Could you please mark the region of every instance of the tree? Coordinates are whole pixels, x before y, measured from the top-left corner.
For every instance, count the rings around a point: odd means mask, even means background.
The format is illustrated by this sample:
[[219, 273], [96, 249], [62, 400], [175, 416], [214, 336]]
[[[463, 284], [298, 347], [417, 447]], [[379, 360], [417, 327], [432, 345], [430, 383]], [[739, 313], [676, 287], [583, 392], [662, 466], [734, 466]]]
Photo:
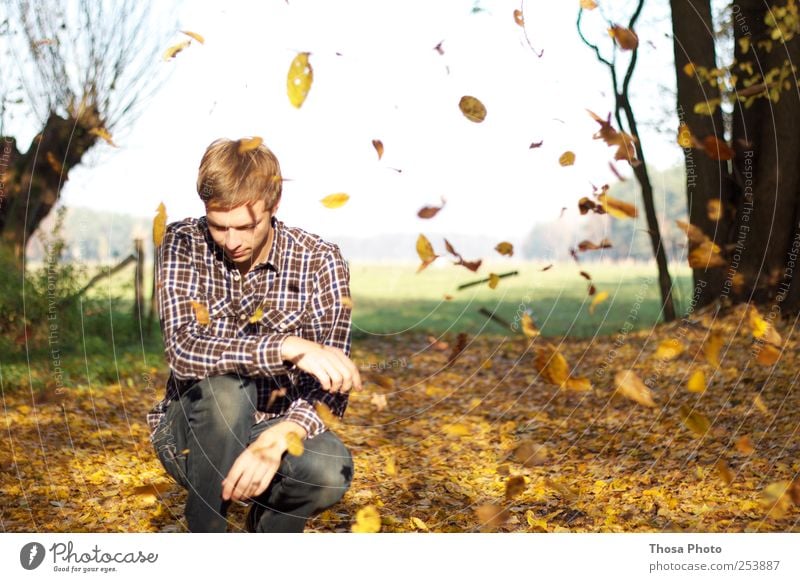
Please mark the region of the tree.
[[[584, 9], [580, 7], [576, 26], [582, 41], [595, 52], [596, 58], [608, 68], [611, 78], [614, 95], [614, 115], [621, 132], [624, 127], [623, 116], [630, 134], [634, 139], [624, 145], [627, 150], [631, 143], [635, 152], [635, 157], [629, 153], [628, 158], [631, 163], [636, 179], [640, 186], [651, 243], [658, 269], [658, 278], [662, 301], [662, 311], [664, 322], [674, 321], [676, 314], [672, 294], [672, 281], [669, 273], [666, 254], [662, 241], [655, 206], [652, 186], [645, 161], [644, 151], [638, 131], [636, 119], [630, 99], [630, 84], [637, 64], [638, 46], [638, 39], [633, 31], [644, 5], [644, 0], [639, 0], [626, 29], [616, 27], [610, 23], [610, 31], [614, 31], [617, 41], [614, 45], [614, 56], [610, 59], [603, 56], [598, 46], [587, 39], [582, 30], [581, 25]], [[617, 45], [632, 52], [620, 86], [616, 61]], [[624, 41], [620, 35], [625, 35]]]
[[776, 312], [796, 312], [800, 307], [800, 281], [797, 259], [800, 254], [800, 138], [796, 129], [800, 123], [800, 100], [794, 64], [800, 57], [800, 21], [796, 0], [779, 0], [774, 6], [759, 0], [736, 0], [729, 8], [722, 37], [734, 38], [733, 62], [724, 66], [717, 62], [719, 37], [713, 33], [710, 0], [671, 0], [678, 89], [678, 110], [685, 112], [686, 134], [695, 152], [686, 158], [687, 180], [697, 181], [689, 196], [690, 220], [716, 245], [723, 260], [695, 267], [699, 303], [752, 301], [777, 305]]
[[[112, 143], [111, 132], [132, 120], [146, 93], [156, 87], [160, 75], [152, 69], [158, 62], [160, 35], [152, 29], [149, 4], [138, 0], [61, 2], [42, 0], [20, 0], [0, 7], [0, 41], [8, 62], [18, 62], [17, 78], [13, 79], [11, 68], [4, 66], [4, 80], [0, 95], [0, 181], [3, 187], [0, 202], [0, 249], [10, 256], [18, 269], [23, 270], [26, 243], [40, 223], [52, 210], [71, 171], [100, 139]], [[6, 134], [8, 122], [19, 124], [20, 113], [25, 120], [33, 119], [40, 129], [25, 151], [21, 150], [17, 139]]]

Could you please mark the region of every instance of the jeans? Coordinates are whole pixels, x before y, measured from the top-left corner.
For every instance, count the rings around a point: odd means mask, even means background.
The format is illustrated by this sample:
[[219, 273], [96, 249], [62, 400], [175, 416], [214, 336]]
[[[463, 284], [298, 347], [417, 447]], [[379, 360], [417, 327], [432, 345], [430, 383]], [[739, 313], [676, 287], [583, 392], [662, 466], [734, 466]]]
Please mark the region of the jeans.
[[[188, 491], [185, 514], [189, 530], [193, 532], [225, 532], [227, 528], [227, 513], [230, 502], [221, 500], [222, 482], [239, 454], [265, 430], [283, 419], [277, 418], [254, 424], [256, 393], [255, 383], [249, 378], [230, 375], [208, 377], [199, 381], [169, 405], [152, 438], [157, 455], [168, 474]], [[328, 430], [304, 442], [304, 453], [299, 457], [284, 454], [275, 476], [266, 491], [255, 499], [248, 521], [257, 532], [302, 532], [309, 517], [339, 501], [352, 482], [353, 466], [351, 454], [338, 437]]]

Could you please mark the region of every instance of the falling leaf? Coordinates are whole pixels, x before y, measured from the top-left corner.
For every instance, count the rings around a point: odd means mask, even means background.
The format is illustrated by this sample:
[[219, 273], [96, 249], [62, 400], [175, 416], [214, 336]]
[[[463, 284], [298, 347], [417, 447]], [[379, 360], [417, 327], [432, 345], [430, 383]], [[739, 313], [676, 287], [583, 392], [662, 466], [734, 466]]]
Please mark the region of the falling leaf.
[[720, 367], [719, 353], [724, 343], [724, 337], [718, 332], [711, 332], [704, 343], [703, 350], [706, 359], [715, 369]]
[[89, 133], [98, 137], [102, 139], [112, 147], [118, 147], [114, 142], [111, 135], [105, 128], [101, 127], [96, 127], [89, 130]]
[[513, 244], [504, 241], [497, 244], [495, 250], [502, 255], [507, 256], [513, 256]]
[[463, 96], [460, 100], [459, 107], [463, 115], [469, 120], [476, 123], [480, 123], [484, 121], [487, 111], [482, 102], [476, 98], [471, 96]]
[[754, 446], [750, 436], [748, 435], [743, 435], [736, 440], [735, 446], [738, 452], [744, 455], [750, 455], [755, 452]]
[[338, 208], [344, 205], [349, 199], [349, 195], [345, 193], [335, 193], [327, 196], [320, 200], [325, 207], [332, 209]]
[[553, 264], [549, 264], [547, 265], [541, 269], [540, 268], [540, 272], [544, 272], [550, 270], [553, 266]]
[[455, 437], [468, 436], [471, 431], [465, 425], [456, 423], [457, 424], [446, 424], [442, 426], [442, 431], [449, 436], [457, 436]]
[[609, 292], [603, 291], [595, 295], [589, 307], [589, 314], [593, 315], [596, 308], [599, 304], [607, 300], [609, 296]]
[[545, 445], [541, 445], [532, 441], [523, 441], [511, 453], [510, 458], [528, 468], [544, 465], [548, 461], [549, 451]]
[[422, 263], [418, 269], [417, 272], [421, 271], [438, 258], [438, 255], [436, 255], [430, 242], [424, 235], [420, 234], [416, 243], [416, 251]]
[[535, 366], [541, 377], [547, 382], [559, 386], [563, 386], [569, 376], [569, 366], [563, 355], [557, 349], [545, 344], [538, 347], [535, 360]]
[[559, 158], [559, 164], [564, 167], [573, 165], [576, 158], [575, 154], [571, 151], [565, 151]]
[[428, 336], [428, 340], [430, 343], [432, 348], [439, 351], [446, 351], [449, 347], [449, 343], [439, 340], [433, 336]]
[[715, 467], [720, 477], [726, 486], [730, 486], [734, 479], [734, 474], [726, 462], [722, 459], [718, 459], [715, 464]]
[[580, 0], [580, 7], [583, 9], [588, 11], [593, 10], [598, 6], [595, 0]]
[[702, 140], [703, 149], [712, 160], [725, 161], [733, 159], [734, 155], [734, 150], [723, 141], [712, 135], [709, 135]]
[[468, 342], [468, 335], [464, 332], [460, 332], [457, 337], [451, 353], [445, 366], [447, 368], [451, 367], [455, 362], [461, 354], [466, 347]]
[[153, 222], [153, 238], [154, 244], [157, 248], [162, 244], [166, 229], [167, 215], [165, 206], [162, 201], [158, 206], [156, 215]]
[[768, 517], [775, 519], [781, 519], [790, 510], [792, 503], [790, 492], [791, 483], [788, 481], [781, 481], [768, 485], [765, 489], [763, 495], [763, 502], [765, 507], [768, 511]]
[[605, 120], [590, 110], [587, 110], [591, 117], [600, 124], [600, 128], [593, 136], [594, 139], [602, 139], [608, 146], [617, 148], [614, 155], [614, 159], [621, 161], [623, 160], [628, 161], [631, 166], [637, 166], [641, 163], [636, 157], [636, 147], [637, 139], [633, 136], [621, 131], [617, 131], [610, 123], [611, 114], [609, 113]]
[[584, 392], [591, 391], [593, 387], [590, 380], [585, 377], [577, 377], [569, 376], [563, 386], [566, 389], [571, 391]]
[[670, 361], [678, 357], [684, 350], [684, 344], [675, 338], [670, 338], [662, 341], [658, 346], [655, 353], [657, 359]]
[[514, 20], [516, 24], [522, 27], [524, 27], [524, 20], [522, 11], [516, 8], [513, 12]]
[[387, 404], [386, 395], [376, 393], [372, 395], [370, 402], [378, 411], [382, 411], [387, 408]]
[[263, 138], [256, 136], [248, 138], [243, 138], [238, 141], [238, 153], [241, 154], [245, 153], [245, 152], [257, 149], [263, 142]]
[[131, 494], [135, 496], [139, 496], [159, 498], [163, 496], [165, 493], [170, 492], [173, 488], [174, 482], [158, 482], [156, 483], [150, 483], [136, 487], [132, 490]]
[[481, 528], [487, 531], [495, 530], [501, 527], [509, 519], [509, 513], [505, 508], [492, 504], [486, 504], [476, 507], [475, 512], [477, 518], [481, 524]]
[[680, 408], [680, 413], [683, 422], [686, 426], [688, 428], [697, 435], [702, 437], [707, 433], [711, 426], [711, 423], [707, 416], [701, 412], [694, 410], [684, 403]]
[[264, 304], [257, 308], [250, 317], [249, 320], [250, 323], [257, 323], [263, 319], [264, 313]]
[[505, 498], [509, 500], [524, 492], [526, 486], [524, 476], [514, 476], [508, 478], [505, 485]]
[[446, 250], [451, 254], [457, 258], [456, 265], [463, 266], [468, 269], [474, 272], [477, 271], [481, 264], [482, 264], [482, 260], [472, 261], [465, 261], [462, 256], [458, 253], [450, 242], [446, 239], [444, 239], [445, 245]]
[[764, 366], [771, 366], [778, 362], [781, 355], [781, 351], [773, 345], [766, 343], [760, 345], [758, 350], [756, 359], [758, 363]]
[[434, 206], [426, 206], [419, 210], [417, 214], [419, 218], [427, 219], [432, 218], [441, 210], [445, 207], [445, 200], [443, 196], [441, 199], [441, 206], [438, 207]]
[[776, 346], [782, 345], [782, 338], [771, 323], [765, 320], [760, 314], [757, 308], [751, 304], [748, 309], [749, 313], [749, 322], [752, 330], [752, 334], [754, 338], [762, 340]]
[[500, 281], [500, 276], [494, 273], [490, 273], [489, 276], [488, 286], [492, 289], [496, 288]]
[[369, 505], [360, 509], [359, 509], [356, 515], [356, 523], [351, 526], [351, 531], [354, 533], [376, 533], [380, 531], [381, 527], [381, 519], [377, 508], [373, 505]]
[[539, 336], [540, 332], [535, 325], [532, 318], [530, 314], [527, 311], [522, 314], [521, 321], [521, 328], [525, 336], [532, 339]]
[[706, 207], [708, 219], [712, 221], [719, 221], [722, 217], [722, 205], [720, 201], [721, 200], [713, 199], [707, 201]]
[[313, 404], [318, 416], [327, 427], [334, 428], [341, 426], [342, 423], [340, 418], [332, 412], [330, 408], [325, 403], [318, 401]]
[[721, 248], [710, 240], [706, 240], [691, 251], [688, 255], [688, 262], [690, 267], [694, 269], [701, 269], [716, 268], [726, 266], [727, 262], [721, 254]]
[[616, 218], [624, 219], [637, 217], [638, 213], [634, 205], [614, 198], [603, 193], [598, 196], [599, 202], [606, 213]]
[[305, 100], [313, 82], [313, 70], [309, 61], [310, 52], [301, 52], [295, 57], [290, 65], [287, 77], [287, 93], [291, 104], [296, 108], [300, 108]]
[[685, 123], [681, 123], [679, 128], [677, 142], [680, 147], [685, 149], [693, 147], [694, 143], [693, 137], [689, 128]]
[[623, 50], [635, 50], [638, 46], [638, 37], [634, 31], [614, 24], [608, 31], [609, 35], [614, 39], [619, 47]]
[[429, 531], [429, 528], [426, 523], [419, 518], [412, 516], [410, 520], [411, 525], [417, 529], [423, 531]]
[[293, 456], [301, 456], [304, 451], [304, 445], [302, 440], [299, 435], [295, 432], [288, 432], [286, 436], [286, 449], [287, 453]]
[[191, 45], [191, 40], [185, 40], [169, 47], [165, 52], [163, 56], [163, 61], [168, 61], [172, 59], [180, 52], [186, 48]]
[[433, 49], [439, 53], [439, 55], [444, 55], [443, 44], [444, 41], [440, 41]]
[[205, 305], [196, 301], [191, 301], [191, 304], [194, 310], [196, 321], [201, 325], [208, 325], [210, 321], [208, 309]]
[[614, 384], [616, 388], [616, 392], [644, 406], [651, 407], [655, 407], [656, 405], [653, 399], [651, 390], [648, 386], [644, 384], [634, 372], [630, 370], [625, 370], [617, 373], [614, 378]]
[[384, 147], [382, 141], [380, 140], [373, 139], [372, 144], [375, 149], [377, 153], [379, 161], [381, 159], [384, 152]]
[[710, 240], [706, 234], [698, 227], [690, 223], [680, 220], [675, 220], [677, 226], [683, 230], [686, 234], [690, 244], [694, 245], [698, 245]]
[[612, 244], [607, 238], [603, 238], [598, 245], [592, 241], [586, 240], [581, 241], [578, 245], [578, 251], [584, 252], [594, 250], [599, 250], [608, 248], [612, 248]]
[[714, 114], [716, 110], [717, 106], [721, 104], [721, 99], [717, 98], [703, 101], [696, 103], [693, 108], [693, 112], [698, 115], [705, 115], [710, 116]]
[[705, 392], [706, 388], [706, 380], [704, 371], [701, 369], [699, 369], [693, 372], [688, 381], [687, 386], [688, 391], [694, 393], [701, 393]]
[[683, 68], [683, 71], [685, 75], [691, 78], [695, 76], [696, 71], [696, 67], [695, 66], [692, 62], [688, 62]]
[[352, 310], [354, 305], [353, 302], [352, 298], [347, 296], [339, 296], [339, 301], [342, 306]]
[[190, 31], [185, 30], [181, 30], [180, 32], [192, 38], [201, 44], [204, 44], [205, 40], [203, 36], [197, 33]]
[[543, 141], [540, 141], [536, 142], [532, 142], [529, 147], [529, 149], [535, 149], [540, 147], [543, 145]]
[[597, 204], [593, 201], [587, 197], [582, 197], [579, 201], [578, 205], [580, 214], [583, 215], [587, 214], [589, 211], [593, 211], [597, 208]]
[[760, 394], [759, 394], [754, 397], [754, 404], [759, 411], [766, 416], [770, 416], [771, 415], [769, 410]]

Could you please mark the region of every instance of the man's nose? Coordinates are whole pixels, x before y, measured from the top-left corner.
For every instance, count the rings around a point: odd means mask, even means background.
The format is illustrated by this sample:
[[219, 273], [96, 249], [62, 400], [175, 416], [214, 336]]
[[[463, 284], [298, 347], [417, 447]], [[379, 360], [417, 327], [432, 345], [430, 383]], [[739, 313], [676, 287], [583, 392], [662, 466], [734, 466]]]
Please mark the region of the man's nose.
[[240, 234], [232, 230], [228, 230], [225, 241], [227, 249], [233, 250], [237, 249], [242, 243], [242, 238]]

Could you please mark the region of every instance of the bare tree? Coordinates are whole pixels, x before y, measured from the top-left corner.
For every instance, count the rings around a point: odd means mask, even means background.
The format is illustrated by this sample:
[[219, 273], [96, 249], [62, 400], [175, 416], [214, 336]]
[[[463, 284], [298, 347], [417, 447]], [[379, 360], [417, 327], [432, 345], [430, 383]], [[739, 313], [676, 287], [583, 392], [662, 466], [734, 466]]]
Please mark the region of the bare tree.
[[[0, 175], [2, 186], [0, 206], [0, 250], [9, 255], [20, 270], [24, 267], [25, 247], [32, 234], [55, 205], [71, 171], [99, 140], [111, 141], [112, 132], [131, 122], [148, 96], [159, 84], [162, 74], [156, 67], [165, 38], [159, 31], [165, 19], [155, 20], [147, 1], [133, 0], [82, 0], [75, 2], [52, 0], [19, 0], [0, 5], [0, 45], [5, 53], [0, 101]], [[20, 149], [17, 139], [7, 134], [9, 123], [15, 127], [10, 131], [23, 131], [21, 124], [34, 124], [39, 130], [25, 151]]]
[[[676, 314], [672, 294], [672, 280], [668, 269], [667, 258], [660, 232], [654, 201], [653, 189], [645, 161], [644, 149], [639, 134], [636, 119], [630, 99], [630, 84], [636, 67], [638, 54], [638, 43], [631, 50], [631, 56], [620, 83], [620, 74], [617, 68], [616, 57], [617, 48], [615, 43], [613, 58], [607, 58], [602, 54], [598, 46], [587, 39], [581, 27], [581, 23], [584, 11], [580, 8], [576, 25], [582, 41], [595, 52], [597, 60], [608, 68], [614, 93], [614, 116], [621, 131], [628, 127], [628, 133], [636, 138], [633, 143], [639, 164], [632, 164], [635, 177], [640, 186], [650, 238], [658, 269], [658, 278], [662, 301], [662, 310], [664, 321], [674, 321]], [[628, 24], [628, 30], [633, 31], [644, 5], [644, 0], [639, 0], [635, 10]]]

